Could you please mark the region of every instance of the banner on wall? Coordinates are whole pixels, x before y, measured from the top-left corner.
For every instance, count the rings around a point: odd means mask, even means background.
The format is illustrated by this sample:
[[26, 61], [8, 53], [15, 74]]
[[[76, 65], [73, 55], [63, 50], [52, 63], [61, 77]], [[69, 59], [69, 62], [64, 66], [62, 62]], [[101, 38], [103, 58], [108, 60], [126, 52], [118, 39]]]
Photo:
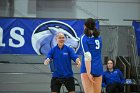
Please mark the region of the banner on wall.
[[[77, 54], [81, 54], [82, 52], [80, 45], [80, 38], [83, 34], [84, 19], [63, 19], [59, 20], [40, 18], [0, 18], [0, 54], [36, 54], [40, 55], [42, 54], [46, 55], [51, 48], [56, 45], [55, 36], [58, 32], [62, 32], [65, 34], [66, 38], [65, 44], [72, 47], [75, 51]], [[96, 25], [98, 28], [99, 30], [99, 23], [100, 22], [96, 21]]]
[[137, 46], [138, 56], [140, 56], [140, 22], [133, 21], [133, 23], [132, 23], [135, 31], [136, 41]]

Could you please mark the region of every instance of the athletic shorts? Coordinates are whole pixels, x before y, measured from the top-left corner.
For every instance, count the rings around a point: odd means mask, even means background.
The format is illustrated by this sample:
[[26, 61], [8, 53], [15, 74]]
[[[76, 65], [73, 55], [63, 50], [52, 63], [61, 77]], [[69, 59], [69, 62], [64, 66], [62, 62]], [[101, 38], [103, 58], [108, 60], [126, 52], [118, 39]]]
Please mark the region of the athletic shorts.
[[69, 93], [70, 92], [75, 91], [75, 85], [74, 78], [72, 77], [66, 78], [62, 78], [52, 77], [51, 82], [51, 91], [54, 92], [60, 93], [60, 91], [62, 84], [65, 86]]
[[100, 77], [102, 75], [91, 74], [93, 77]]

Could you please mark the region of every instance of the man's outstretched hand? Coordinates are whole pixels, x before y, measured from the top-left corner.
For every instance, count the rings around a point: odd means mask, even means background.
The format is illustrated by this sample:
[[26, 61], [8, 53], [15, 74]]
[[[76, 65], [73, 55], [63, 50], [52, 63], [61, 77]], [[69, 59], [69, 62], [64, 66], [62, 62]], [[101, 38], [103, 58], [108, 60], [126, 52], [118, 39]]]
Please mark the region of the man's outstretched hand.
[[44, 65], [48, 65], [50, 63], [50, 59], [48, 58], [44, 61]]
[[77, 67], [80, 68], [81, 66], [81, 62], [79, 58], [76, 59]]

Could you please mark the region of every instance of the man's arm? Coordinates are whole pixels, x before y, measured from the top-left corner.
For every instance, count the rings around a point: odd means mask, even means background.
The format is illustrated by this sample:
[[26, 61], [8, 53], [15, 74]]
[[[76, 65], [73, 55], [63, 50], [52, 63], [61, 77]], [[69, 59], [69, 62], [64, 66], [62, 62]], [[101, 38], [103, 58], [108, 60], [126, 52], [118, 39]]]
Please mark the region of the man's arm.
[[75, 51], [70, 47], [69, 46], [69, 50], [68, 50], [70, 54], [71, 59], [76, 63], [78, 68], [80, 68], [81, 64], [80, 57], [79, 59], [78, 55], [76, 55]]
[[80, 58], [77, 58], [76, 61], [78, 69], [79, 67], [80, 69], [81, 63]]
[[52, 59], [53, 51], [53, 49], [51, 49], [48, 53], [48, 54], [45, 61], [44, 60], [44, 65], [48, 65], [51, 61], [50, 59]]
[[44, 61], [44, 65], [48, 65], [50, 63], [50, 59], [48, 58]]

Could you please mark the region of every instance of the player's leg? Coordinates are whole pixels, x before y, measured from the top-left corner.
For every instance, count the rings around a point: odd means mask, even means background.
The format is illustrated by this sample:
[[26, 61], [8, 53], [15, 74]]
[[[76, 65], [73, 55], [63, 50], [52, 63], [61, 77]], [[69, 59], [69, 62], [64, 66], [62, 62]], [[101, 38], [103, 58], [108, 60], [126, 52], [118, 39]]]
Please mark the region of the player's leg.
[[101, 93], [102, 83], [102, 76], [98, 76], [100, 77], [94, 77], [94, 81], [97, 82], [93, 84], [93, 86], [94, 92], [92, 93]]
[[93, 93], [93, 84], [89, 79], [88, 75], [86, 73], [82, 73], [81, 75], [81, 79], [84, 90], [85, 93]]

